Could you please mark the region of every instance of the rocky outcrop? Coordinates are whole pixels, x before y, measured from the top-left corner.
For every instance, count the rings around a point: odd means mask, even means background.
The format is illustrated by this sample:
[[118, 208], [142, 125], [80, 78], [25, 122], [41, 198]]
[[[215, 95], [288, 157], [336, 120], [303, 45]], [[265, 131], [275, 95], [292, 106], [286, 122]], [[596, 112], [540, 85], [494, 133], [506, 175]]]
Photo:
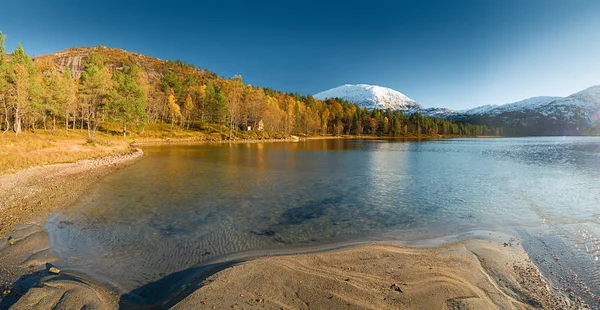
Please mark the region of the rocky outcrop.
[[[110, 70], [122, 70], [124, 66], [134, 64], [140, 67], [150, 80], [158, 78], [174, 67], [175, 62], [167, 61], [141, 54], [127, 51], [121, 49], [99, 46], [91, 48], [87, 47], [70, 48], [56, 53], [38, 56], [33, 58], [34, 61], [44, 61], [48, 59], [55, 64], [59, 71], [63, 72], [68, 67], [72, 73], [73, 78], [80, 78], [85, 68], [85, 62], [91, 53], [96, 52], [102, 56]], [[203, 71], [194, 69], [196, 73], [203, 74]]]
[[59, 57], [54, 60], [54, 62], [61, 71], [65, 69], [63, 68], [69, 67], [73, 77], [79, 79], [84, 69], [84, 65], [85, 60], [89, 57], [86, 55], [75, 55], [73, 56], [69, 56]]

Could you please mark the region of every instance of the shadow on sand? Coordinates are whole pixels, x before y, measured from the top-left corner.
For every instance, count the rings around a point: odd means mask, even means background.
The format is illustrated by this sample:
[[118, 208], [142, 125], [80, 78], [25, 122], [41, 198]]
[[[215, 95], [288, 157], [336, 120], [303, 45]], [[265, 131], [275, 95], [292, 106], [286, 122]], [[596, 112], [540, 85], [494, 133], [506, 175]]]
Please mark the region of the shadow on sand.
[[206, 265], [199, 267], [195, 267], [170, 274], [154, 282], [148, 283], [121, 296], [119, 303], [119, 309], [166, 309], [173, 306], [201, 287], [203, 282], [212, 275], [242, 262], [241, 260], [235, 260], [233, 261]]
[[[121, 296], [119, 300], [119, 309], [163, 309], [172, 307], [202, 286], [203, 281], [212, 275], [231, 266], [238, 264], [243, 261], [237, 260], [222, 263], [218, 263], [186, 269], [166, 276], [161, 279], [151, 283], [146, 284], [127, 293]], [[71, 274], [67, 272], [56, 274], [51, 274], [46, 270], [53, 265], [47, 264], [46, 269], [22, 276], [12, 284], [10, 293], [0, 300], [0, 310], [8, 309], [14, 305], [33, 288], [42, 286], [46, 283], [54, 283], [67, 281], [80, 283], [86, 287], [89, 282], [84, 279], [84, 275]]]
[[32, 288], [35, 287], [40, 286], [43, 281], [52, 277], [52, 281], [71, 280], [69, 281], [83, 282], [75, 276], [67, 274], [62, 274], [56, 275], [50, 274], [47, 270], [51, 267], [55, 267], [51, 264], [46, 262], [46, 269], [23, 275], [11, 285], [10, 293], [5, 296], [0, 302], [0, 310], [8, 309], [12, 306]]

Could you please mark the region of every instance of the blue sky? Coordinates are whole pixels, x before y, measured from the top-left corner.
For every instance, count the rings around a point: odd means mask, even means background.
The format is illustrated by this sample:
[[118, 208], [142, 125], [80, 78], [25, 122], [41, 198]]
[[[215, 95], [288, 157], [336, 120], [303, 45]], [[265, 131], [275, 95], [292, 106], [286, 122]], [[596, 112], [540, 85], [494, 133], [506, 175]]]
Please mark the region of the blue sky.
[[12, 1], [2, 4], [0, 28], [7, 36], [7, 50], [13, 50], [20, 41], [30, 55], [36, 55], [54, 52], [70, 47], [102, 45], [121, 48], [164, 59], [180, 59], [211, 70], [228, 78], [239, 73], [247, 83], [303, 94], [312, 94], [347, 83], [365, 83], [391, 87], [430, 107], [467, 108], [485, 104], [502, 104], [540, 95], [565, 96], [593, 85], [600, 84], [600, 0], [579, 0], [563, 1], [543, 0], [381, 1], [377, 0], [361, 1], [174, 1], [42, 1]]

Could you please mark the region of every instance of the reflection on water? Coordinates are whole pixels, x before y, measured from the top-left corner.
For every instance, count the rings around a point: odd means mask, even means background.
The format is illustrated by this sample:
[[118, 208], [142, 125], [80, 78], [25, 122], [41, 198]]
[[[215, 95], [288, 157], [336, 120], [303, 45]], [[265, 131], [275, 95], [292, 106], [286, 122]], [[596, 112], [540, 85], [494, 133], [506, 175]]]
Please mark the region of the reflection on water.
[[417, 141], [375, 140], [317, 140], [294, 143], [272, 143], [145, 147], [146, 156], [138, 163], [107, 177], [67, 213], [58, 215], [47, 223], [53, 247], [64, 257], [64, 265], [101, 276], [126, 292], [181, 270], [219, 260], [231, 255], [256, 251], [286, 249], [351, 241], [380, 239], [415, 240], [482, 230], [510, 233], [543, 225], [584, 225], [587, 232], [597, 230], [600, 218], [600, 138], [524, 138], [520, 139], [465, 139]]

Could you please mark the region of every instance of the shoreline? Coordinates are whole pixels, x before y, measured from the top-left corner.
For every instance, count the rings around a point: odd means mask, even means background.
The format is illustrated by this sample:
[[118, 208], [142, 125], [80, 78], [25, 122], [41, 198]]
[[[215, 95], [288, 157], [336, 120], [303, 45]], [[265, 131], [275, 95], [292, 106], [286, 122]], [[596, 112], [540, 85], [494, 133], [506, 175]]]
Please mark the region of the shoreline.
[[[202, 308], [239, 308], [296, 309], [314, 307], [320, 308], [403, 309], [581, 309], [587, 306], [580, 301], [574, 302], [551, 286], [521, 247], [478, 239], [470, 239], [434, 247], [416, 247], [387, 242], [374, 242], [309, 253], [271, 256], [229, 261], [185, 270], [166, 276], [159, 281], [143, 285], [129, 293], [121, 294], [85, 274], [67, 270], [54, 275], [42, 269], [19, 280], [31, 283], [21, 293], [7, 296], [6, 302], [0, 298], [0, 309], [8, 305], [12, 309], [83, 308], [106, 309], [176, 309], [185, 310]], [[155, 303], [146, 303], [143, 296], [150, 294], [164, 294], [164, 289], [177, 284], [177, 289]], [[185, 284], [178, 284], [182, 276], [186, 279]]]
[[192, 285], [192, 294], [172, 304], [173, 309], [194, 309], [199, 305], [233, 308], [246, 306], [279, 309], [307, 308], [313, 306], [336, 309], [344, 308], [391, 309], [405, 308], [436, 309], [484, 309], [509, 308], [532, 309], [536, 308], [555, 309], [578, 309], [583, 304], [576, 304], [550, 286], [521, 247], [506, 246], [500, 243], [476, 239], [471, 239], [435, 247], [420, 248], [386, 242], [378, 242], [356, 245], [320, 252], [256, 258], [234, 265], [215, 273]]
[[[0, 177], [0, 301], [4, 301], [14, 283], [24, 278], [32, 277], [45, 268], [44, 265], [58, 260], [58, 255], [50, 250], [48, 236], [43, 227], [43, 222], [54, 212], [70, 205], [89, 190], [96, 181], [113, 172], [132, 164], [145, 154], [140, 148], [130, 147], [126, 153], [104, 157], [96, 159], [82, 160], [72, 163], [64, 163], [30, 167]], [[0, 309], [4, 308], [0, 302]]]
[[225, 140], [208, 140], [186, 139], [174, 139], [139, 141], [133, 141], [131, 145], [136, 146], [169, 145], [176, 145], [180, 144], [187, 145], [216, 144], [264, 143], [277, 142], [296, 142], [312, 140], [337, 140], [352, 139], [375, 140], [418, 140], [441, 139], [447, 139], [470, 138], [476, 139], [499, 138], [503, 138], [500, 136], [424, 136], [420, 137], [416, 136], [392, 136], [356, 135], [323, 136], [293, 136], [289, 138], [269, 139], [247, 139]]
[[142, 150], [136, 147], [131, 147], [126, 153], [88, 160], [83, 160], [72, 163], [62, 163], [31, 167], [12, 173], [0, 176], [0, 237], [5, 239], [7, 233], [18, 224], [25, 224], [37, 216], [46, 214], [58, 207], [67, 206], [84, 193], [96, 181], [108, 174], [132, 163], [145, 154]]
[[[56, 254], [51, 252], [44, 240], [48, 242], [42, 225], [36, 224], [35, 219], [45, 218], [53, 211], [69, 205], [88, 190], [94, 182], [109, 174], [134, 162], [144, 154], [142, 150], [136, 147], [125, 154], [67, 164], [57, 164], [28, 168], [9, 175], [0, 176], [0, 237], [5, 238], [8, 232], [13, 232], [15, 245], [9, 245], [4, 239], [0, 248], [0, 257], [3, 257], [0, 275], [0, 310], [5, 300], [16, 299], [15, 308], [26, 309], [51, 291], [62, 294], [69, 290], [78, 292], [73, 295], [75, 300], [69, 299], [64, 300], [66, 307], [94, 306], [100, 309], [112, 309], [123, 302], [123, 296], [87, 276], [70, 271], [55, 275], [47, 274], [45, 265], [59, 259]], [[505, 251], [507, 255], [519, 258], [515, 260], [526, 265], [536, 286], [541, 285], [546, 290], [533, 294], [548, 308], [564, 308], [571, 305], [565, 296], [552, 289], [522, 248], [503, 248], [501, 243], [469, 239], [464, 241], [454, 242], [436, 247], [427, 246], [423, 247], [377, 242], [349, 245], [339, 248], [300, 254], [265, 256], [237, 261], [214, 273], [199, 277], [181, 287], [175, 294], [181, 297], [171, 296], [167, 302], [179, 309], [193, 309], [192, 305], [207, 303], [206, 296], [212, 296], [211, 300], [221, 300], [216, 305], [228, 306], [258, 306], [267, 305], [266, 300], [272, 300], [268, 308], [297, 307], [334, 299], [320, 300], [324, 296], [312, 294], [308, 296], [285, 294], [281, 297], [271, 296], [280, 286], [268, 281], [291, 277], [292, 271], [289, 266], [303, 267], [308, 261], [317, 260], [321, 264], [298, 276], [306, 283], [316, 283], [338, 263], [355, 269], [363, 263], [362, 255], [370, 255], [374, 251], [382, 251], [379, 258], [396, 257], [399, 265], [410, 264], [410, 256], [417, 252], [425, 256], [440, 254], [441, 249], [451, 249], [449, 255], [468, 244], [490, 242], [495, 249]], [[294, 142], [290, 138], [275, 140], [195, 141], [199, 144], [210, 143], [237, 143]], [[447, 306], [487, 305], [491, 308], [490, 299], [479, 298], [474, 301], [457, 299]], [[255, 293], [230, 289], [231, 283], [241, 282], [249, 287], [257, 283], [257, 278], [263, 279], [262, 286], [255, 287]], [[24, 292], [10, 291], [16, 281], [34, 282], [37, 288], [27, 288]], [[395, 284], [401, 289], [402, 283], [380, 284], [374, 296], [380, 297], [390, 292], [390, 285]], [[358, 291], [344, 297], [344, 302], [350, 301], [354, 306], [369, 307], [356, 300]], [[319, 283], [347, 293], [345, 277], [341, 283]], [[504, 270], [501, 279], [526, 279], [524, 275], [514, 274], [509, 270]], [[508, 290], [531, 294], [532, 287], [522, 288], [513, 282]], [[496, 280], [490, 280], [489, 294], [502, 294], [492, 287], [500, 287]], [[480, 258], [471, 251], [457, 256], [465, 259]], [[31, 226], [12, 231], [16, 225], [34, 221]], [[501, 261], [499, 257], [491, 256], [486, 259], [488, 264]], [[261, 277], [270, 268], [269, 274], [280, 276], [268, 279]], [[316, 137], [308, 139], [343, 139], [349, 137]], [[301, 282], [295, 282], [296, 288], [311, 289]], [[372, 267], [382, 268], [383, 261], [376, 260]], [[382, 308], [396, 307], [400, 304], [380, 304]], [[470, 283], [467, 291], [476, 291], [477, 285]], [[480, 280], [489, 278], [489, 272], [482, 272]], [[451, 268], [441, 277], [447, 277], [455, 271]], [[335, 258], [348, 257], [342, 262], [335, 263]], [[413, 300], [412, 305], [418, 307], [425, 306]], [[187, 144], [191, 141], [176, 141], [175, 144]], [[62, 301], [53, 298], [54, 306]], [[154, 142], [153, 145], [174, 143]], [[478, 304], [479, 299], [486, 300], [484, 304]], [[386, 277], [387, 269], [379, 277]], [[292, 265], [281, 265], [281, 260]], [[32, 246], [37, 248], [32, 256]], [[399, 293], [392, 287], [392, 294]], [[521, 304], [523, 299], [514, 297]], [[218, 286], [222, 283], [227, 283], [226, 287]], [[82, 296], [97, 296], [92, 299]], [[425, 259], [429, 264], [435, 261]], [[136, 143], [135, 146], [148, 144]]]

